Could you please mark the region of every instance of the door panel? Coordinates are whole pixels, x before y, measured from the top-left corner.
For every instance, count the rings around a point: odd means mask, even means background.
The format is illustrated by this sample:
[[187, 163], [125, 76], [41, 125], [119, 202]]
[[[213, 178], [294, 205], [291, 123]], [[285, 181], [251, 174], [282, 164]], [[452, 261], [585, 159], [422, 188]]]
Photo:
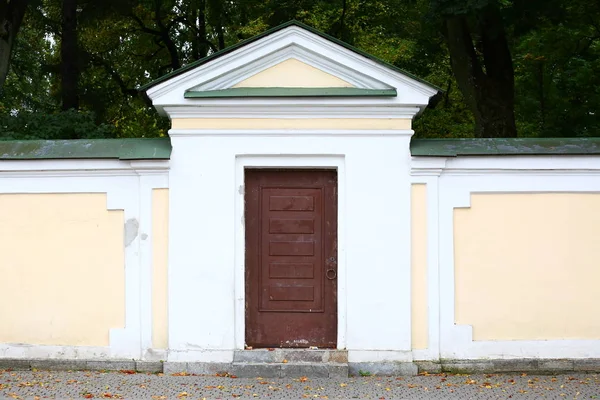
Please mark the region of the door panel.
[[325, 348], [336, 347], [337, 326], [337, 173], [333, 171], [246, 170], [246, 195], [245, 214], [246, 238], [246, 344], [255, 347], [305, 347], [314, 346]]

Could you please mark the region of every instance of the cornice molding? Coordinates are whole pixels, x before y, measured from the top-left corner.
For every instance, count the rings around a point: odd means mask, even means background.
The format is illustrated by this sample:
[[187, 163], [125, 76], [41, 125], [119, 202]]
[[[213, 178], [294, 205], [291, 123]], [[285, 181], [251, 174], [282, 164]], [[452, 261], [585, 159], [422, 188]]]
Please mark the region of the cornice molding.
[[258, 104], [246, 104], [242, 101], [233, 102], [217, 106], [212, 103], [203, 107], [191, 106], [169, 106], [164, 108], [171, 118], [249, 118], [272, 119], [293, 119], [297, 118], [320, 119], [358, 118], [393, 119], [412, 119], [419, 110], [419, 107], [403, 106], [367, 106], [358, 104], [348, 105], [340, 104], [329, 99], [322, 99], [311, 104], [300, 103], [296, 104], [291, 103], [277, 106], [273, 100], [266, 99]]
[[586, 175], [593, 176], [600, 175], [600, 158], [589, 156], [571, 156], [567, 155], [555, 156], [526, 156], [518, 157], [514, 156], [456, 157], [411, 157], [411, 176], [466, 176], [499, 175], [540, 176], [555, 176], [566, 175], [579, 176]]
[[[367, 58], [344, 47], [298, 27], [291, 26], [231, 52], [163, 82], [151, 88], [147, 92], [160, 113], [167, 114], [175, 107], [193, 106], [200, 108], [206, 106], [228, 106], [234, 104], [256, 105], [261, 104], [276, 107], [302, 104], [327, 105], [341, 105], [360, 104], [364, 106], [374, 105], [411, 106], [418, 108], [417, 113], [425, 108], [430, 98], [437, 90], [410, 77]], [[230, 88], [237, 83], [289, 58], [295, 58], [325, 72], [351, 83], [357, 88], [376, 89], [396, 89], [399, 96], [391, 98], [334, 99], [330, 101], [310, 99], [290, 99], [286, 101], [278, 99], [238, 99], [234, 101], [227, 101], [215, 99], [186, 99], [183, 94], [189, 90], [216, 90]]]
[[350, 130], [346, 129], [334, 130], [325, 130], [314, 128], [316, 129], [288, 130], [275, 130], [263, 129], [241, 130], [221, 129], [223, 130], [213, 129], [169, 129], [169, 135], [174, 138], [181, 137], [291, 137], [322, 137], [326, 136], [335, 137], [364, 137], [387, 136], [400, 136], [409, 137], [414, 134], [414, 130]]
[[134, 176], [156, 174], [168, 174], [170, 164], [170, 160], [134, 160], [130, 161], [112, 160], [35, 160], [13, 161], [3, 161], [1, 165], [0, 178], [52, 177], [80, 177], [91, 176], [95, 177], [120, 176]]

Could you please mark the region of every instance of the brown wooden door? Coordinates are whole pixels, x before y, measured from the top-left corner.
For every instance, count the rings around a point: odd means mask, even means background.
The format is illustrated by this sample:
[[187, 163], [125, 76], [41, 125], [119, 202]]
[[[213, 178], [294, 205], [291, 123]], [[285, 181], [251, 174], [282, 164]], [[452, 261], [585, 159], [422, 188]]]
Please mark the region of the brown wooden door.
[[246, 170], [245, 216], [246, 236], [245, 292], [246, 296], [246, 345], [256, 347], [304, 347], [335, 348], [337, 337], [337, 172], [328, 170]]

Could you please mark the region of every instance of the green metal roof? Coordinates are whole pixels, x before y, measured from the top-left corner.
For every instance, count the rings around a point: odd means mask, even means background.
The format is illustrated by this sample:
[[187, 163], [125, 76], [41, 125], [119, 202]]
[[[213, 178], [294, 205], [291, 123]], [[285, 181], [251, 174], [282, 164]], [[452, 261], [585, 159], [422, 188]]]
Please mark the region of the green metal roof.
[[184, 98], [209, 98], [260, 97], [370, 97], [374, 96], [387, 97], [396, 97], [397, 93], [395, 89], [364, 89], [348, 87], [306, 88], [285, 88], [281, 87], [263, 88], [257, 88], [252, 87], [248, 88], [234, 88], [218, 90], [202, 91], [189, 91], [184, 94]]
[[335, 43], [345, 48], [371, 60], [383, 65], [388, 68], [401, 73], [411, 78], [429, 86], [443, 93], [442, 89], [416, 76], [380, 59], [361, 50], [342, 41], [296, 20], [292, 20], [270, 29], [260, 34], [245, 40], [239, 42], [229, 47], [214, 53], [206, 57], [186, 65], [161, 77], [142, 86], [139, 90], [144, 91], [158, 84], [222, 56], [279, 31], [291, 26], [296, 26], [306, 30], [325, 39]]
[[476, 139], [413, 139], [410, 146], [411, 154], [417, 156], [450, 157], [463, 156], [500, 156], [523, 155], [593, 155], [600, 154], [600, 138], [480, 138]]
[[0, 141], [0, 160], [62, 159], [109, 159], [132, 160], [165, 160], [170, 158], [171, 152], [170, 138], [156, 138], [148, 139], [132, 138], [130, 139], [92, 139], [70, 140], [18, 140]]
[[[165, 160], [170, 159], [172, 147], [169, 138], [156, 138], [148, 139], [132, 138], [130, 139], [92, 139], [70, 140], [46, 140], [0, 141], [0, 160], [68, 159], [109, 159], [132, 160]], [[600, 138], [495, 138], [491, 139], [482, 138], [478, 139], [412, 139], [410, 147], [412, 156], [448, 157], [467, 156], [508, 156], [531, 155], [600, 155]]]

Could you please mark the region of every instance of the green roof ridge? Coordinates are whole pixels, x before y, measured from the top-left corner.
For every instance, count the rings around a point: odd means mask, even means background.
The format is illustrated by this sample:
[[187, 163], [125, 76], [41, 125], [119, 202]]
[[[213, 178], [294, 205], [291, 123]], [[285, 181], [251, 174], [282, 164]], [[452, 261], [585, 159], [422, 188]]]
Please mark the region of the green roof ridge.
[[172, 148], [169, 138], [122, 138], [120, 139], [82, 139], [60, 140], [0, 140], [0, 160], [22, 160], [45, 159], [109, 159], [132, 160], [162, 160], [170, 158]]
[[446, 139], [442, 138], [428, 139], [412, 139], [410, 147], [412, 156], [450, 157], [463, 156], [483, 156], [538, 155], [593, 155], [600, 154], [600, 138], [578, 137], [580, 138], [458, 138]]
[[186, 98], [221, 98], [244, 97], [350, 97], [371, 96], [393, 97], [397, 96], [396, 89], [368, 89], [348, 87], [314, 87], [306, 88], [284, 87], [242, 87], [240, 88], [234, 88], [217, 90], [201, 91], [187, 91], [184, 96]]
[[291, 20], [287, 22], [269, 29], [262, 33], [241, 41], [231, 46], [183, 66], [176, 70], [162, 76], [140, 87], [139, 90], [144, 91], [171, 78], [197, 67], [244, 46], [290, 26], [297, 26], [345, 48], [395, 71], [403, 74], [419, 82], [427, 85], [443, 93], [442, 89], [416, 76], [389, 63], [359, 49], [343, 41], [318, 30], [297, 20]]

